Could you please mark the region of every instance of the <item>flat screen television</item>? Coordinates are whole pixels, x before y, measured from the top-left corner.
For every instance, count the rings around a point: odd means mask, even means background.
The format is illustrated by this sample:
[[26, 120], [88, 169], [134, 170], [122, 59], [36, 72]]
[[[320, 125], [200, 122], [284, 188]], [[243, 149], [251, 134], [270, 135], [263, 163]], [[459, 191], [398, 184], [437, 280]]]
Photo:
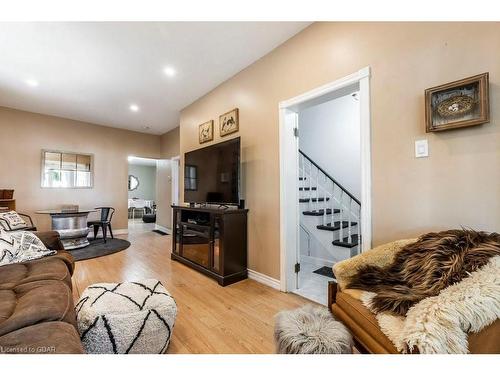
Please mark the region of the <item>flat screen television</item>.
[[191, 203], [205, 203], [227, 205], [235, 205], [239, 204], [240, 190], [240, 137], [189, 152], [184, 154], [184, 201]]

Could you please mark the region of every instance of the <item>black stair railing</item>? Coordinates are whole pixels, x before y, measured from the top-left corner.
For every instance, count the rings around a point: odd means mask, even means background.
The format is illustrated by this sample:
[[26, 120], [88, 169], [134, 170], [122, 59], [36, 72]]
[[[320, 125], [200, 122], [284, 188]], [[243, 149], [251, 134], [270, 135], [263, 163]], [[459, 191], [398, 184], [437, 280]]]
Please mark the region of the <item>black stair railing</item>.
[[[299, 150], [299, 179], [304, 183], [298, 194], [302, 194], [301, 202], [308, 201], [308, 208], [310, 212], [314, 212], [317, 216], [321, 215], [323, 222], [322, 229], [332, 230], [333, 234], [333, 242], [337, 244], [344, 243], [348, 245], [358, 243], [360, 235], [353, 233], [353, 227], [357, 225], [359, 234], [359, 222], [361, 214], [361, 202], [341, 184], [337, 181], [312, 159], [301, 150]], [[335, 218], [337, 214], [339, 218], [338, 222]]]

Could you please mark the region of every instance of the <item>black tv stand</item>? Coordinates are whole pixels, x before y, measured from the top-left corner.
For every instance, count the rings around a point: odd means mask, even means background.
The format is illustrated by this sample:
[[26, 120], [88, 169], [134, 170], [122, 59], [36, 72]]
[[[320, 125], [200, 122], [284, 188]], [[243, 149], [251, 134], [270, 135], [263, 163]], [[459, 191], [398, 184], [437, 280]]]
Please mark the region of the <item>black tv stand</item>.
[[227, 208], [173, 206], [173, 234], [171, 258], [203, 273], [217, 280], [220, 285], [225, 286], [247, 278], [247, 209], [232, 209]]

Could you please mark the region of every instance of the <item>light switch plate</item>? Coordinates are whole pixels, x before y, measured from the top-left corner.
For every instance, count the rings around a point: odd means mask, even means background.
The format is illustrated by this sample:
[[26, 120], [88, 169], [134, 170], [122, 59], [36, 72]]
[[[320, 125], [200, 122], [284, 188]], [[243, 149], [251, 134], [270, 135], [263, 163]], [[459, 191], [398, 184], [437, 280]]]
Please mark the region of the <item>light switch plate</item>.
[[427, 139], [423, 139], [425, 140], [419, 140], [415, 141], [415, 157], [418, 158], [427, 157], [429, 156], [428, 143]]

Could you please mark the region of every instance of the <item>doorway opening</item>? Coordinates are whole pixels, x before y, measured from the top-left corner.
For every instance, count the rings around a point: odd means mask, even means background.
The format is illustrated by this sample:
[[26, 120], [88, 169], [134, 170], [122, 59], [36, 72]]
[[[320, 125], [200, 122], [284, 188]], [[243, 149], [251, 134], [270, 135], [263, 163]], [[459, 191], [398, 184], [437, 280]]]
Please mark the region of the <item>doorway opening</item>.
[[280, 116], [281, 224], [281, 290], [296, 293], [321, 304], [327, 305], [328, 281], [335, 279], [331, 268], [335, 263], [354, 256], [371, 247], [371, 180], [369, 93], [369, 67], [356, 73], [289, 100], [280, 103]]
[[129, 233], [141, 233], [154, 231], [160, 234], [171, 234], [172, 230], [172, 210], [171, 205], [179, 204], [179, 167], [180, 157], [176, 156], [170, 159], [154, 159], [128, 156], [128, 229]]
[[128, 159], [128, 229], [129, 233], [134, 233], [149, 232], [155, 229], [156, 222], [157, 198], [157, 165], [160, 161], [156, 159], [143, 158], [130, 156]]

